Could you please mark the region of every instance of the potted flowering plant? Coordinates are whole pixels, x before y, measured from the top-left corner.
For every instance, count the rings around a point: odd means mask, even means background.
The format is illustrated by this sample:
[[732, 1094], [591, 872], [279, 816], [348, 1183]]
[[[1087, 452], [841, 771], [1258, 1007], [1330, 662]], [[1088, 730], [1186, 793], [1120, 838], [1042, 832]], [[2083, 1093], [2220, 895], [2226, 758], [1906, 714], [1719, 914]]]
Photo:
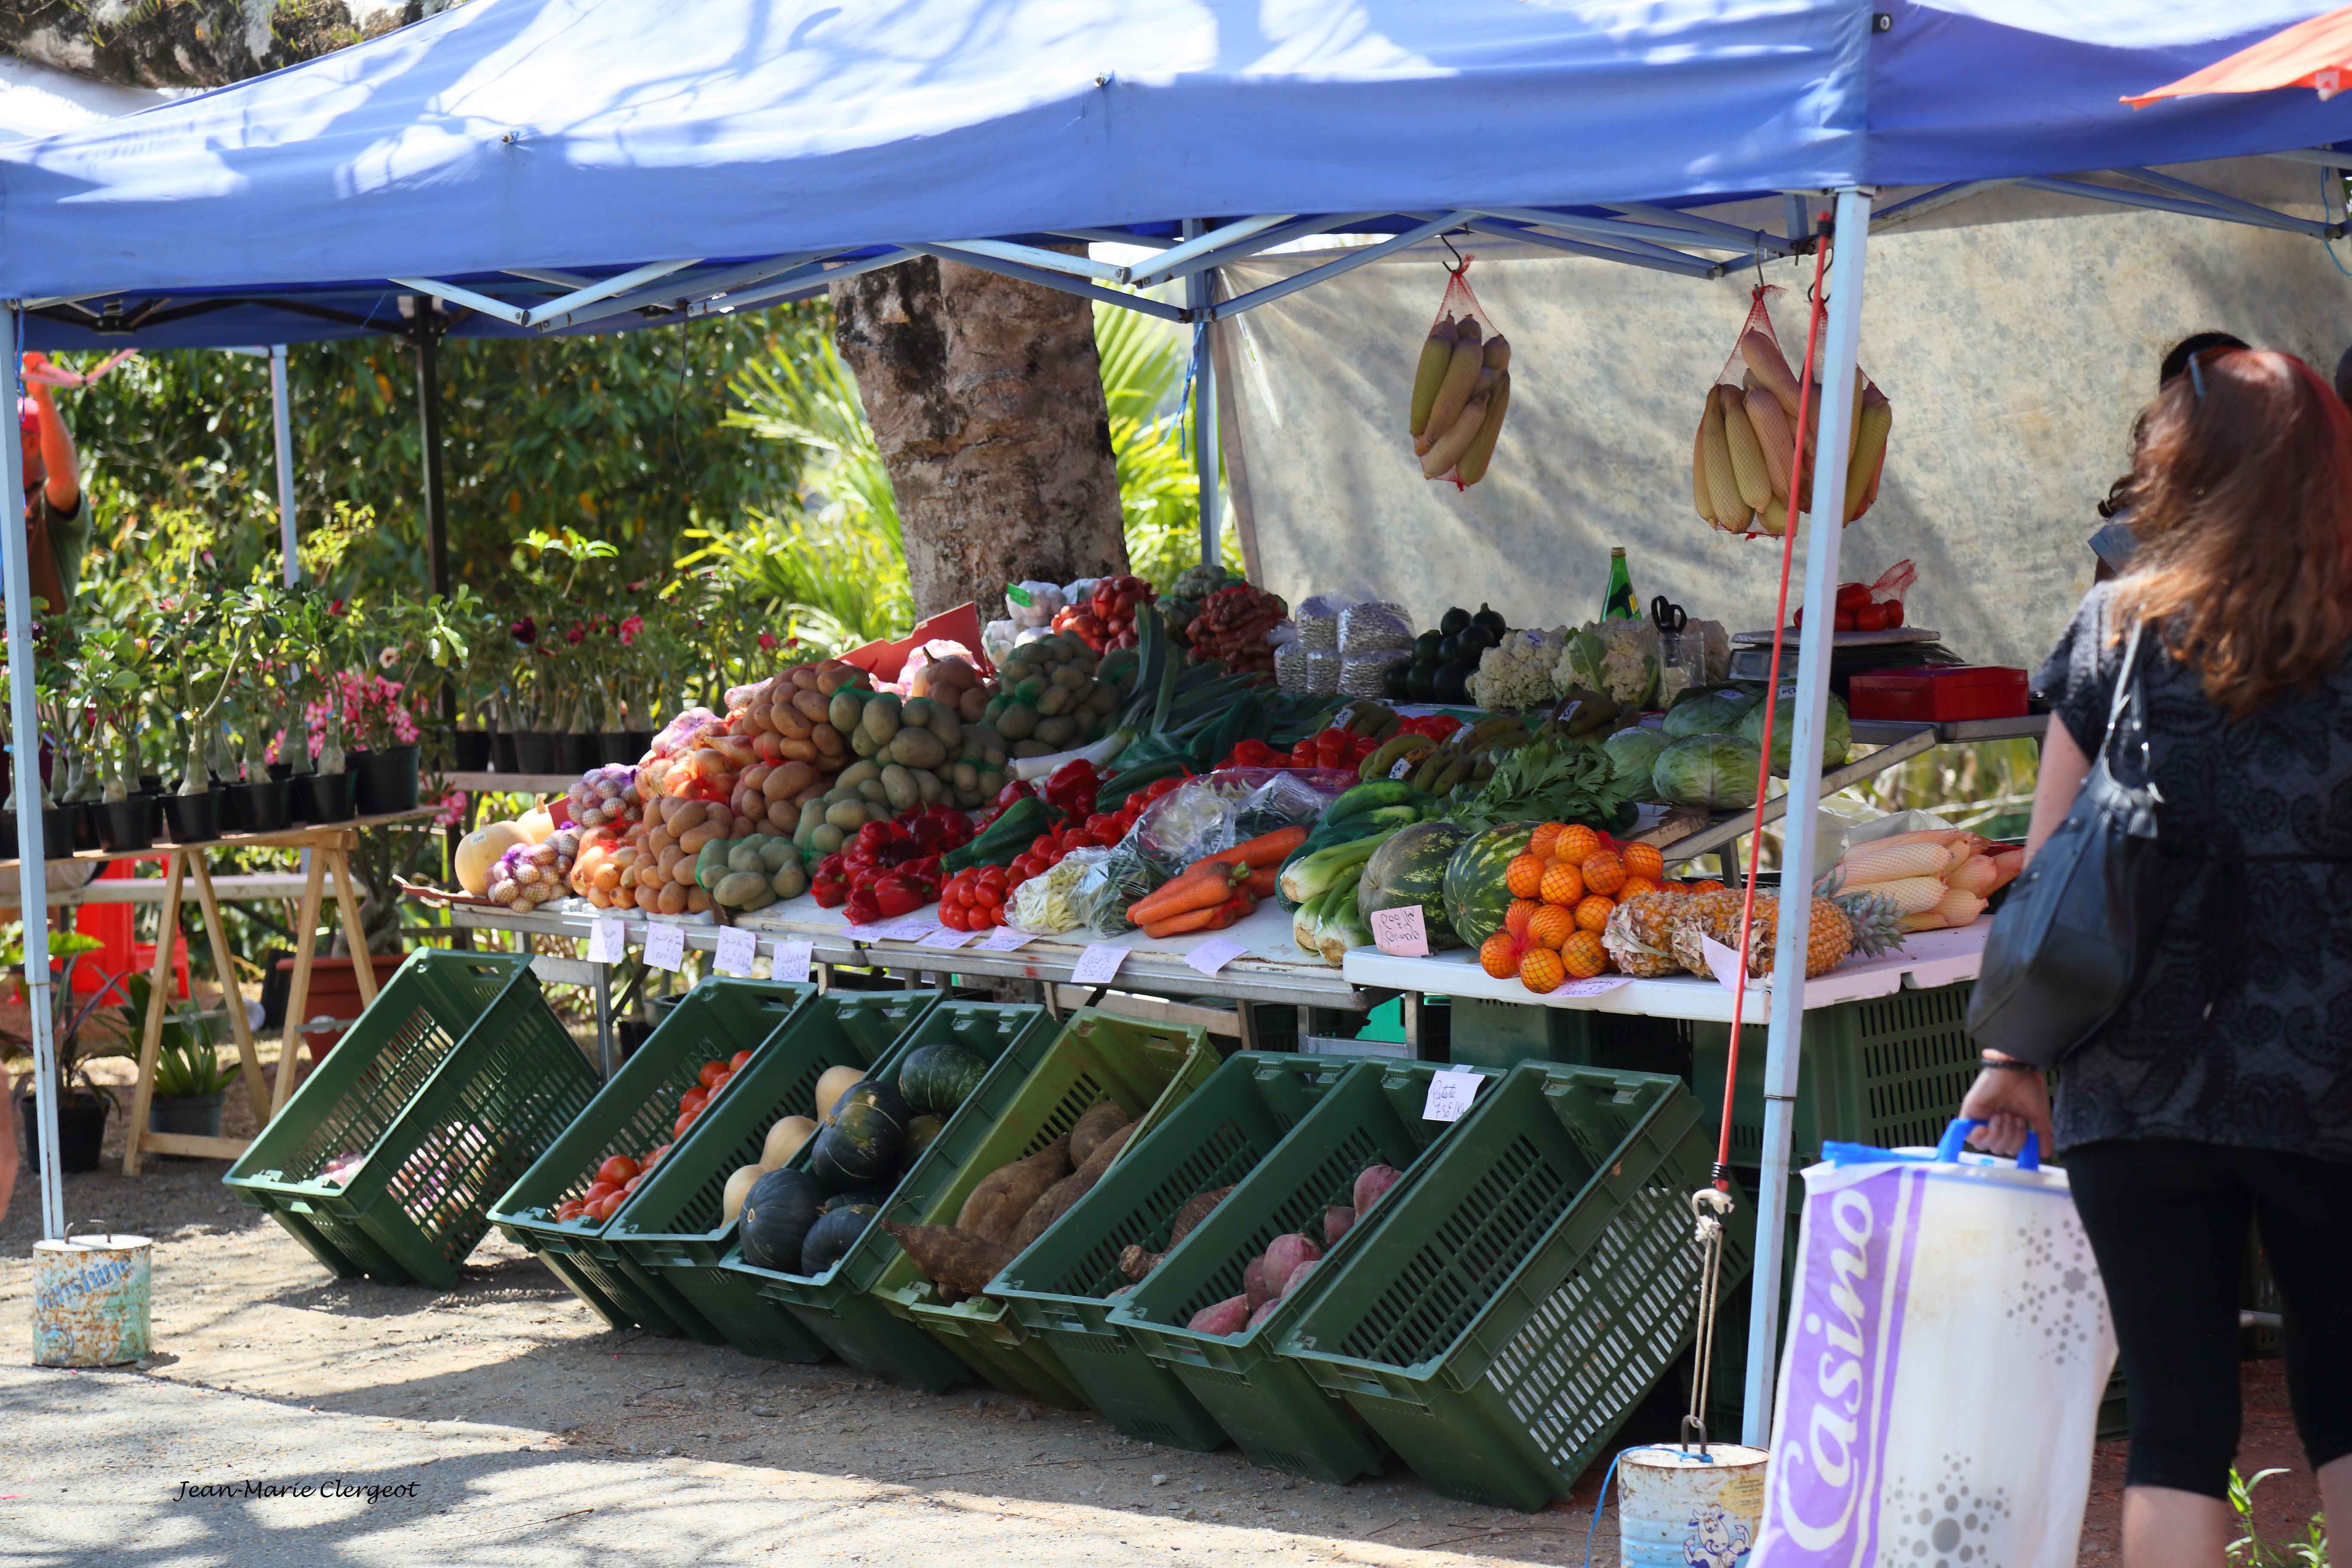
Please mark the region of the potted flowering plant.
[[524, 773], [548, 773], [556, 766], [554, 736], [542, 726], [548, 716], [551, 668], [556, 660], [536, 616], [527, 612], [509, 624], [509, 637], [514, 647], [512, 673], [501, 708], [501, 732], [510, 729], [514, 736], [513, 771]]
[[[52, 931], [47, 937], [53, 973], [49, 990], [55, 1076], [48, 1086], [58, 1106], [60, 1166], [70, 1174], [97, 1170], [111, 1093], [89, 1077], [89, 1062], [98, 1057], [131, 1055], [132, 1037], [108, 1003], [121, 994], [121, 981], [112, 981], [85, 1000], [75, 993], [75, 973], [81, 957], [103, 946], [98, 938], [72, 931]], [[13, 978], [19, 993], [29, 993], [23, 975], [26, 958], [20, 935], [0, 950], [0, 963], [15, 971]], [[32, 1081], [30, 1040], [0, 1039], [0, 1060], [24, 1056], [27, 1071], [16, 1088], [28, 1090]], [[34, 1097], [27, 1091], [20, 1096], [25, 1147], [35, 1147], [37, 1138]]]
[[305, 586], [287, 593], [280, 640], [287, 653], [287, 699], [290, 709], [280, 742], [282, 763], [291, 769], [293, 817], [310, 823], [347, 822], [353, 814], [352, 780], [346, 767], [342, 717], [333, 674], [344, 665], [349, 630], [345, 602]]
[[211, 785], [218, 716], [237, 681], [245, 646], [245, 629], [215, 596], [193, 595], [176, 606], [166, 605], [167, 627], [178, 656], [173, 669], [181, 721], [187, 731], [187, 751], [177, 789], [162, 802], [163, 816], [174, 843], [205, 842], [220, 835], [222, 800]]
[[142, 636], [142, 617], [132, 611], [121, 625], [88, 627], [79, 643], [72, 669], [81, 702], [97, 717], [97, 729], [89, 744], [104, 761], [93, 815], [100, 845], [110, 851], [150, 847], [161, 822], [156, 795], [141, 791], [140, 738], [147, 723], [146, 697], [152, 687], [149, 639]]

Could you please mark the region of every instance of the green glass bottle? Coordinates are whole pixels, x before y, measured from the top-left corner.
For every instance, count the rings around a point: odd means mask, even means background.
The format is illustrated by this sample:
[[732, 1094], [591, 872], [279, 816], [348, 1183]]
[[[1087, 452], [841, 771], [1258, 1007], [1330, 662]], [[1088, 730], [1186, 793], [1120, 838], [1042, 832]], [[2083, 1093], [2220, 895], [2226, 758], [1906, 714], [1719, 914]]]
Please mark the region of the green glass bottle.
[[1610, 573], [1601, 616], [1602, 620], [1623, 619], [1638, 619], [1640, 615], [1630, 578], [1625, 547], [1620, 546], [1612, 548]]

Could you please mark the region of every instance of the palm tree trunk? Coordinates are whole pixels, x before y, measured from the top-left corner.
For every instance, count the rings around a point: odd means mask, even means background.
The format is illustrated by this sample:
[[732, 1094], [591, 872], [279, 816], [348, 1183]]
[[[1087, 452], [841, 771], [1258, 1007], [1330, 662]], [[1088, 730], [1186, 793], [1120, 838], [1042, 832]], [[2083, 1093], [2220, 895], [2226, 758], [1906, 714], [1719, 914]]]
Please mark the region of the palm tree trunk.
[[1120, 500], [1089, 303], [1072, 295], [926, 257], [869, 273], [832, 289], [837, 349], [855, 375], [895, 493], [917, 610], [925, 616], [972, 600], [985, 620], [1003, 615], [1004, 584], [1026, 577], [1060, 581], [1128, 571]]

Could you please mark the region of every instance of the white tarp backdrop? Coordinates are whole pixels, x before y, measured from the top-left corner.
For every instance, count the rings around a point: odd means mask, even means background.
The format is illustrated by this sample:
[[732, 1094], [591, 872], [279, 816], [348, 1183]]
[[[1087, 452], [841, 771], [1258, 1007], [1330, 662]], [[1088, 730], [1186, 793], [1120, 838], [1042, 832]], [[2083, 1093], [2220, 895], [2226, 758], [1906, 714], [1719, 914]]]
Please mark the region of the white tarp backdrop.
[[[1520, 248], [1472, 235], [1454, 243], [1476, 258], [1467, 279], [1514, 344], [1509, 423], [1486, 480], [1465, 493], [1422, 479], [1403, 427], [1414, 359], [1444, 290], [1445, 250], [1423, 247], [1221, 322], [1234, 500], [1255, 575], [1290, 600], [1333, 589], [1402, 600], [1424, 626], [1450, 605], [1490, 600], [1516, 626], [1581, 623], [1599, 615], [1611, 544], [1625, 544], [1643, 604], [1659, 593], [1735, 631], [1769, 628], [1780, 546], [1714, 532], [1692, 510], [1688, 462], [1705, 391], [1731, 351], [1757, 276], [1751, 268], [1713, 282]], [[1905, 556], [1918, 565], [1909, 615], [1969, 660], [2036, 667], [2091, 581], [2095, 506], [2126, 467], [2129, 424], [2154, 392], [2160, 356], [2183, 335], [2210, 327], [2305, 356], [2326, 376], [2352, 336], [2352, 287], [2315, 238], [2015, 191], [1988, 195], [1872, 236], [1861, 363], [1893, 401], [1895, 417], [1880, 498], [1843, 539], [1843, 577], [1866, 581]], [[2230, 163], [2226, 189], [2317, 217], [2320, 170], [2264, 160]], [[1793, 363], [1801, 353], [1811, 258], [1767, 264], [1775, 321]], [[1226, 268], [1226, 291], [1240, 294], [1311, 262], [1287, 257]], [[2217, 165], [2176, 171], [2220, 185]], [[1991, 200], [2012, 218], [1983, 225]]]

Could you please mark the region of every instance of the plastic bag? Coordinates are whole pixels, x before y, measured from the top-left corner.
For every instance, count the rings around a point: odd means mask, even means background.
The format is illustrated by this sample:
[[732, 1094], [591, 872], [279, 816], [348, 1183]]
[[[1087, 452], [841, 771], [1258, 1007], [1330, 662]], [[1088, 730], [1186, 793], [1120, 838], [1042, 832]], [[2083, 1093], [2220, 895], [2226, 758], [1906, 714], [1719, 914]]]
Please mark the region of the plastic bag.
[[[1767, 300], [1780, 289], [1762, 285], [1751, 290], [1751, 305], [1724, 366], [1708, 392], [1693, 452], [1693, 500], [1699, 515], [1717, 529], [1735, 533], [1779, 536], [1786, 531], [1792, 488], [1799, 511], [1809, 513], [1812, 500], [1811, 469], [1822, 396], [1819, 383], [1801, 397], [1799, 381], [1804, 358], [1789, 358], [1769, 316]], [[1850, 425], [1846, 523], [1862, 515], [1874, 500], [1892, 407], [1865, 374], [1857, 369], [1854, 416]], [[1801, 401], [1805, 423], [1801, 455], [1797, 433]]]
[[1412, 657], [1408, 649], [1385, 649], [1369, 653], [1340, 655], [1336, 687], [1338, 694], [1351, 697], [1378, 699], [1386, 693], [1389, 670], [1397, 666], [1410, 664]]
[[1402, 606], [1392, 602], [1374, 601], [1349, 605], [1341, 611], [1338, 624], [1338, 647], [1343, 656], [1387, 651], [1411, 651], [1416, 635], [1412, 623]]
[[1068, 602], [1061, 586], [1046, 582], [1024, 580], [1019, 583], [1007, 584], [1005, 590], [1009, 617], [1016, 628], [1048, 626], [1054, 615], [1066, 606]]
[[[1862, 1563], [2005, 1564], [2005, 1568], [2069, 1568], [2076, 1557], [2101, 1402], [2116, 1350], [2099, 1272], [2061, 1172], [1958, 1153], [1966, 1122], [1956, 1122], [1934, 1153], [1825, 1144], [1826, 1163], [1807, 1169], [1797, 1286], [1779, 1378], [1766, 1512], [1750, 1568]], [[1988, 1394], [1989, 1367], [2030, 1396], [2030, 1406]]]
[[1307, 649], [1338, 651], [1339, 644], [1339, 627], [1340, 616], [1355, 601], [1346, 595], [1317, 595], [1303, 600], [1293, 611], [1301, 644]]
[[1076, 889], [1091, 858], [1110, 853], [1101, 849], [1075, 850], [1041, 874], [1026, 879], [1013, 889], [1009, 923], [1022, 931], [1055, 936], [1076, 929], [1081, 922], [1075, 896]]
[[1166, 879], [1139, 853], [1123, 844], [1108, 849], [1073, 851], [1065, 860], [1084, 860], [1071, 893], [1072, 906], [1082, 925], [1097, 937], [1112, 937], [1137, 929], [1125, 911]]
[[1424, 478], [1452, 482], [1458, 490], [1483, 479], [1494, 453], [1509, 400], [1511, 347], [1466, 284], [1466, 271], [1475, 257], [1465, 257], [1458, 267], [1448, 268], [1449, 279], [1435, 318], [1420, 349], [1413, 381], [1409, 428]]
[[982, 627], [982, 650], [992, 664], [1001, 664], [1015, 646], [1015, 638], [1022, 628], [1012, 619], [990, 621]]
[[656, 737], [650, 749], [653, 755], [661, 758], [668, 758], [690, 749], [694, 739], [706, 731], [723, 730], [725, 721], [706, 708], [697, 706], [687, 710], [672, 719]]

